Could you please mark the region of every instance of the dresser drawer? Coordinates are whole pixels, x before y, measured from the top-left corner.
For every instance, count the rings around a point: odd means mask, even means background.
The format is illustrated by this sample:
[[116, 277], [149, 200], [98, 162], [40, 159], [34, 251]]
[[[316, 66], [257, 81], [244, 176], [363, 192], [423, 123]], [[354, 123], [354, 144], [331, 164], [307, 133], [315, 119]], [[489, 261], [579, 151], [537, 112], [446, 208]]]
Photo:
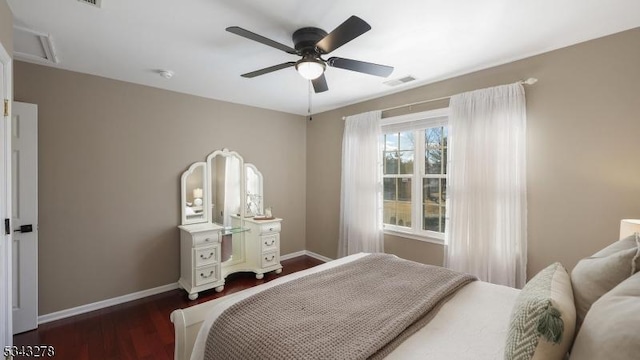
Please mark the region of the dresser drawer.
[[217, 263], [219, 260], [219, 250], [218, 252], [219, 246], [209, 246], [205, 247], [201, 246], [193, 249], [195, 267], [198, 267]]
[[261, 248], [261, 252], [263, 253], [273, 251], [277, 251], [279, 248], [279, 234], [273, 234], [269, 235], [264, 235], [260, 236]]
[[196, 246], [200, 246], [213, 245], [219, 242], [219, 232], [217, 231], [205, 231], [207, 232], [202, 232], [194, 233], [193, 236], [194, 245]]
[[279, 263], [279, 257], [277, 251], [272, 251], [274, 252], [265, 253], [261, 255], [261, 266], [262, 268], [266, 268], [270, 267]]
[[212, 265], [199, 268], [194, 270], [194, 278], [195, 286], [200, 286], [209, 283], [217, 281], [219, 278], [218, 269], [218, 265]]
[[281, 224], [278, 222], [271, 222], [273, 223], [260, 224], [259, 229], [259, 233], [261, 234], [274, 233], [279, 233], [281, 229]]

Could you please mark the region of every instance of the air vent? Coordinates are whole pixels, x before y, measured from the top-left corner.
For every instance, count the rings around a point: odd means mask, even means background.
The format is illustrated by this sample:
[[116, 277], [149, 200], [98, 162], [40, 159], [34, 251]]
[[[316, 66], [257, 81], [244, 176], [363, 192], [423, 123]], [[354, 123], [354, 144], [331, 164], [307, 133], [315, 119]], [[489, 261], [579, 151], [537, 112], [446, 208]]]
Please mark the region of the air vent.
[[383, 83], [389, 86], [395, 86], [410, 82], [416, 80], [416, 78], [410, 75], [400, 78], [396, 79], [394, 79], [387, 81], [386, 81]]
[[100, 8], [102, 7], [102, 0], [78, 0], [79, 2], [94, 6]]

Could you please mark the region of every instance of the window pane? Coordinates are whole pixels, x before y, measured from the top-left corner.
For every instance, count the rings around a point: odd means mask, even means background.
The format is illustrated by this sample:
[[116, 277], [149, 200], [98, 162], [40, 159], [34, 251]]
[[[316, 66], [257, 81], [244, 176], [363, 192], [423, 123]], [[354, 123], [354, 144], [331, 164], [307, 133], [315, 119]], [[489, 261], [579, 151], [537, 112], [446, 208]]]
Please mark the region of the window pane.
[[440, 232], [444, 232], [446, 192], [446, 180], [438, 178], [423, 178], [423, 229], [426, 230]]
[[397, 196], [396, 187], [396, 179], [392, 178], [385, 178], [384, 181], [384, 200], [396, 200]]
[[398, 156], [397, 152], [393, 151], [394, 152], [385, 152], [384, 155], [384, 174], [398, 174]]
[[440, 204], [440, 200], [441, 198], [440, 194], [439, 179], [435, 178], [427, 178], [423, 180], [423, 203], [426, 205], [436, 205]]
[[447, 149], [446, 146], [443, 150], [442, 163], [442, 174], [446, 174], [447, 172]]
[[440, 179], [441, 189], [440, 196], [441, 194], [441, 202], [440, 200], [441, 205], [444, 205], [446, 201], [446, 189], [447, 191], [446, 183], [446, 179]]
[[448, 134], [448, 130], [447, 127], [443, 127], [442, 130], [442, 137], [443, 137], [442, 141], [443, 147], [446, 147], [447, 145]]
[[383, 150], [387, 151], [398, 150], [399, 146], [398, 145], [398, 140], [399, 134], [397, 133], [393, 133], [395, 134], [386, 134], [385, 137], [385, 149]]
[[436, 128], [432, 128], [426, 129], [425, 134], [425, 144], [427, 148], [437, 148], [441, 147], [442, 143], [443, 133], [443, 129], [442, 127], [438, 127]]
[[400, 152], [400, 174], [413, 174], [414, 152], [412, 151], [403, 151], [405, 152]]
[[426, 152], [425, 166], [426, 174], [442, 174], [442, 150], [438, 149], [427, 149]]
[[399, 134], [400, 138], [400, 146], [399, 150], [414, 150], [415, 148], [414, 133], [412, 132], [404, 132]]
[[426, 230], [440, 232], [440, 221], [439, 206], [435, 205], [425, 205], [423, 211], [424, 209], [424, 218], [423, 229]]
[[396, 225], [395, 206], [395, 202], [387, 201], [385, 199], [383, 206], [383, 223], [385, 224]]
[[447, 154], [448, 148], [447, 150], [448, 142], [448, 131], [447, 127], [443, 127], [442, 133], [443, 135], [442, 143], [443, 149], [443, 174], [446, 174], [447, 164]]
[[398, 200], [401, 201], [406, 201], [411, 202], [411, 179], [405, 178], [400, 178], [402, 179], [397, 179], [398, 183]]
[[398, 226], [411, 227], [411, 179], [393, 178], [384, 178], [384, 198], [383, 211], [384, 223]]

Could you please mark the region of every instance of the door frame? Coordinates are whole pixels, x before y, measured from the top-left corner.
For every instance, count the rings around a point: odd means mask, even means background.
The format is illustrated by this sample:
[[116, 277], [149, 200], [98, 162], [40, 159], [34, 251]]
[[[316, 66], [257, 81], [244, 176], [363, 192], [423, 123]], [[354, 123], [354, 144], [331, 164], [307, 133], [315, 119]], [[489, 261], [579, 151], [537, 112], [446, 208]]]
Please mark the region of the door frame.
[[[11, 219], [12, 212], [11, 161], [11, 104], [13, 100], [12, 64], [12, 58], [0, 42], [0, 61], [3, 66], [3, 96], [5, 98], [0, 100], [3, 104], [4, 99], [8, 99], [9, 105], [8, 116], [4, 116], [3, 105], [1, 106], [2, 110], [0, 117], [3, 121], [0, 125], [0, 220], [4, 222], [4, 219]], [[12, 239], [11, 230], [8, 235], [4, 233], [4, 229], [2, 227], [0, 239], [0, 262], [3, 264], [0, 267], [0, 286], [3, 287], [0, 298], [0, 340], [3, 347], [13, 345], [12, 306]]]

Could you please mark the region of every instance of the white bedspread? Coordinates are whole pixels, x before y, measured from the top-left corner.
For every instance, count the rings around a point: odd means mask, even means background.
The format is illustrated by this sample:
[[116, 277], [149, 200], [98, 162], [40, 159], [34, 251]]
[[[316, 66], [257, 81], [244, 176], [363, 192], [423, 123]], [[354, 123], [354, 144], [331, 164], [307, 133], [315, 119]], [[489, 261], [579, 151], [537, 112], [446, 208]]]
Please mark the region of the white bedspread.
[[[386, 359], [474, 360], [502, 359], [511, 309], [519, 290], [479, 281], [475, 281], [461, 289], [441, 308], [436, 316], [424, 327], [404, 342], [389, 355]], [[217, 304], [204, 321], [196, 340], [191, 358], [193, 360], [202, 360], [208, 331], [215, 319], [225, 310], [236, 302], [263, 290], [303, 276], [343, 264], [368, 255], [361, 253], [339, 259], [302, 271], [297, 272], [255, 287], [214, 300]]]

